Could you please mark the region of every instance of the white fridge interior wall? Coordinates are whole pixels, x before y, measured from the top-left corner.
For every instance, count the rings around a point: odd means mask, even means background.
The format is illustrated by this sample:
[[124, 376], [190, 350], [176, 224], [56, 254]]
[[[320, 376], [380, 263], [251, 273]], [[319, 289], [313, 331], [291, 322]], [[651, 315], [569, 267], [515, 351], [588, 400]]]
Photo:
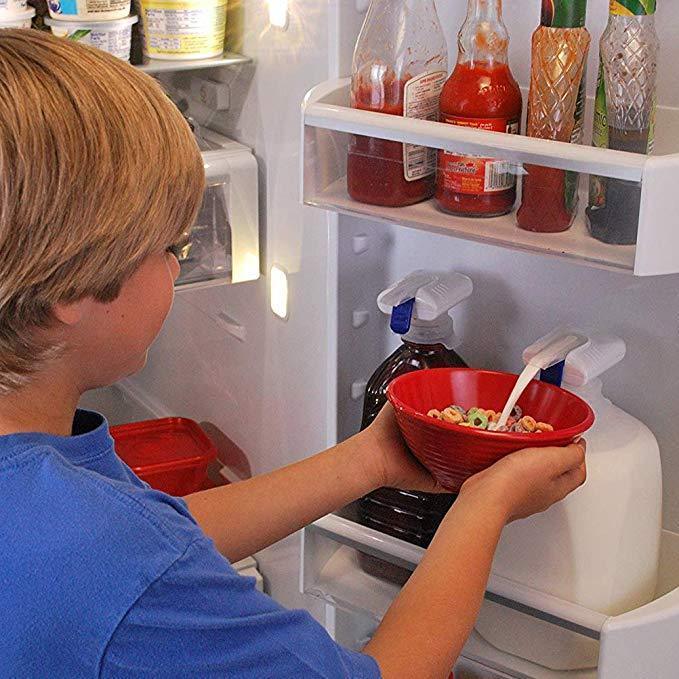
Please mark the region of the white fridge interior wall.
[[[679, 531], [679, 459], [676, 454], [679, 437], [679, 420], [674, 413], [679, 402], [679, 383], [670, 376], [679, 363], [679, 276], [639, 279], [631, 275], [600, 270], [553, 259], [394, 226], [387, 226], [341, 215], [339, 222], [339, 277], [338, 432], [341, 439], [357, 431], [361, 421], [362, 397], [356, 397], [375, 368], [398, 344], [376, 304], [377, 293], [416, 268], [439, 268], [464, 272], [474, 280], [475, 292], [453, 315], [457, 331], [463, 342], [458, 352], [473, 366], [519, 371], [523, 348], [558, 324], [567, 321], [622, 336], [628, 344], [628, 354], [623, 362], [604, 377], [606, 394], [618, 405], [646, 423], [655, 433], [661, 446], [664, 478], [664, 526], [670, 530]], [[541, 3], [522, 0], [504, 0], [504, 18], [510, 33], [510, 66], [522, 87], [529, 82], [530, 58], [530, 36], [539, 23]], [[659, 3], [657, 21], [661, 44], [659, 103], [668, 106], [679, 106], [679, 77], [674, 65], [679, 59], [679, 15], [666, 3]], [[593, 95], [598, 67], [598, 42], [608, 17], [608, 2], [589, 2], [587, 26], [593, 34], [588, 73], [588, 90]], [[442, 0], [436, 3], [449, 45], [451, 69], [457, 57], [457, 33], [466, 13], [466, 2]], [[355, 2], [345, 2], [342, 9], [350, 15], [356, 14]], [[591, 122], [587, 122], [586, 139], [591, 139]], [[362, 311], [370, 312], [367, 323]]]

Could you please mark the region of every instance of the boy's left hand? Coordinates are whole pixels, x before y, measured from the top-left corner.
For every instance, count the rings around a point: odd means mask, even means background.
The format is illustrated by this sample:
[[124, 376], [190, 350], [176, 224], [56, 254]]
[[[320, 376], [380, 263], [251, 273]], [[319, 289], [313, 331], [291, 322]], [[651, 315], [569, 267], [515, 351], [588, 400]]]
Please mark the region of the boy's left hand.
[[378, 487], [386, 486], [399, 489], [435, 493], [447, 492], [437, 483], [429, 473], [410, 453], [400, 433], [392, 406], [388, 403], [369, 427], [359, 435], [364, 438], [369, 457], [367, 470], [376, 481]]

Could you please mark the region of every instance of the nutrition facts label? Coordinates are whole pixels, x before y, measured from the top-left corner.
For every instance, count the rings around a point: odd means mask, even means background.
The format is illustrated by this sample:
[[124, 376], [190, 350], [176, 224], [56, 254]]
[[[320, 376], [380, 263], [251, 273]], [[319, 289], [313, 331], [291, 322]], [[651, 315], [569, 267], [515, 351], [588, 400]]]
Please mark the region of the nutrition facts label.
[[[404, 88], [404, 117], [436, 121], [438, 119], [439, 105], [439, 99], [447, 75], [443, 70], [430, 73], [426, 73], [408, 81]], [[414, 181], [433, 174], [436, 167], [436, 150], [410, 144], [404, 144], [404, 176], [407, 181]]]
[[52, 30], [55, 35], [83, 43], [109, 53], [125, 61], [129, 60], [131, 45], [131, 33], [127, 27], [117, 30], [108, 30], [108, 31], [89, 29], [77, 29], [71, 28], [53, 27]]
[[146, 19], [149, 29], [155, 32], [170, 34], [184, 34], [188, 35], [210, 30], [214, 21], [214, 12], [212, 9], [172, 10], [148, 9], [146, 12]]
[[155, 52], [183, 54], [184, 53], [203, 53], [222, 52], [224, 39], [224, 27], [226, 19], [225, 6], [208, 3], [198, 6], [188, 2], [184, 8], [168, 9], [163, 2], [150, 1], [144, 11], [145, 29], [148, 39], [149, 51], [151, 55]]
[[98, 32], [91, 32], [89, 42], [92, 46], [110, 53], [124, 60], [128, 60], [131, 46], [131, 40], [129, 32]]
[[87, 0], [87, 13], [104, 13], [122, 10], [127, 7], [127, 0]]

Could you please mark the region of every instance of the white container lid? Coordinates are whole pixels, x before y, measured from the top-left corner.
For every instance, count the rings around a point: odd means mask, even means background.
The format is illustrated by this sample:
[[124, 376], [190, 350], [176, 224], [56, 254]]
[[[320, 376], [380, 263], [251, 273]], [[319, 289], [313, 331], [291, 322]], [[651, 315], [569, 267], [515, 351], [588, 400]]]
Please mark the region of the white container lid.
[[101, 21], [69, 19], [57, 19], [50, 17], [45, 17], [45, 23], [49, 26], [68, 28], [72, 28], [89, 29], [103, 31], [117, 30], [124, 27], [130, 26], [138, 22], [138, 16], [134, 15], [118, 19], [105, 21]]

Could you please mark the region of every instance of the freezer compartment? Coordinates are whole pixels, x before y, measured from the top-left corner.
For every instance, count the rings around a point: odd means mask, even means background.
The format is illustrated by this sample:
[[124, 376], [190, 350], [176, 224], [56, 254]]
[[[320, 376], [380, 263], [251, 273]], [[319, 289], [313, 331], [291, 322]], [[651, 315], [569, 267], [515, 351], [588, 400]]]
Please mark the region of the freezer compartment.
[[[671, 641], [679, 632], [679, 534], [664, 531], [657, 598], [649, 604], [625, 614], [610, 617], [494, 575], [490, 579], [486, 595], [487, 600], [600, 643], [598, 679], [638, 679], [643, 676], [670, 677], [669, 669], [679, 664], [679, 649]], [[400, 569], [413, 570], [424, 554], [424, 549], [363, 526], [344, 516], [329, 515], [315, 522], [304, 531], [301, 587], [304, 592], [337, 607], [371, 616], [376, 623], [381, 619], [401, 588], [397, 581], [380, 578], [365, 572], [361, 565], [361, 554], [370, 555]], [[523, 673], [516, 676], [543, 677], [573, 677], [572, 673], [556, 672], [542, 668], [538, 674]]]
[[203, 129], [201, 134], [210, 149], [202, 152], [206, 177], [206, 185], [203, 201], [194, 224], [176, 245], [174, 251], [180, 262], [181, 271], [177, 283], [177, 290], [183, 290], [229, 283], [239, 283], [258, 279], [260, 271], [259, 244], [258, 171], [257, 162], [250, 149], [211, 131]]
[[[349, 79], [325, 82], [309, 92], [303, 106], [304, 128], [303, 153], [303, 199], [306, 204], [338, 212], [498, 245], [510, 248], [542, 253], [619, 270], [632, 270], [639, 275], [653, 275], [679, 272], [679, 258], [676, 254], [679, 239], [673, 226], [673, 216], [679, 209], [679, 196], [670, 188], [679, 178], [679, 109], [666, 107], [659, 108], [657, 156], [649, 156], [466, 128], [349, 108]], [[516, 224], [516, 213], [485, 219], [454, 216], [441, 212], [431, 200], [400, 208], [370, 205], [352, 200], [347, 191], [347, 159], [351, 138], [356, 135], [419, 145], [431, 148], [506, 160], [517, 176], [532, 172], [534, 178], [546, 174], [535, 170], [536, 166], [581, 173], [579, 209], [573, 227], [561, 233], [535, 233], [519, 229]], [[609, 245], [590, 236], [586, 223], [587, 179], [588, 174], [625, 181], [632, 188], [640, 189], [640, 207], [630, 207], [639, 212], [637, 245]]]

